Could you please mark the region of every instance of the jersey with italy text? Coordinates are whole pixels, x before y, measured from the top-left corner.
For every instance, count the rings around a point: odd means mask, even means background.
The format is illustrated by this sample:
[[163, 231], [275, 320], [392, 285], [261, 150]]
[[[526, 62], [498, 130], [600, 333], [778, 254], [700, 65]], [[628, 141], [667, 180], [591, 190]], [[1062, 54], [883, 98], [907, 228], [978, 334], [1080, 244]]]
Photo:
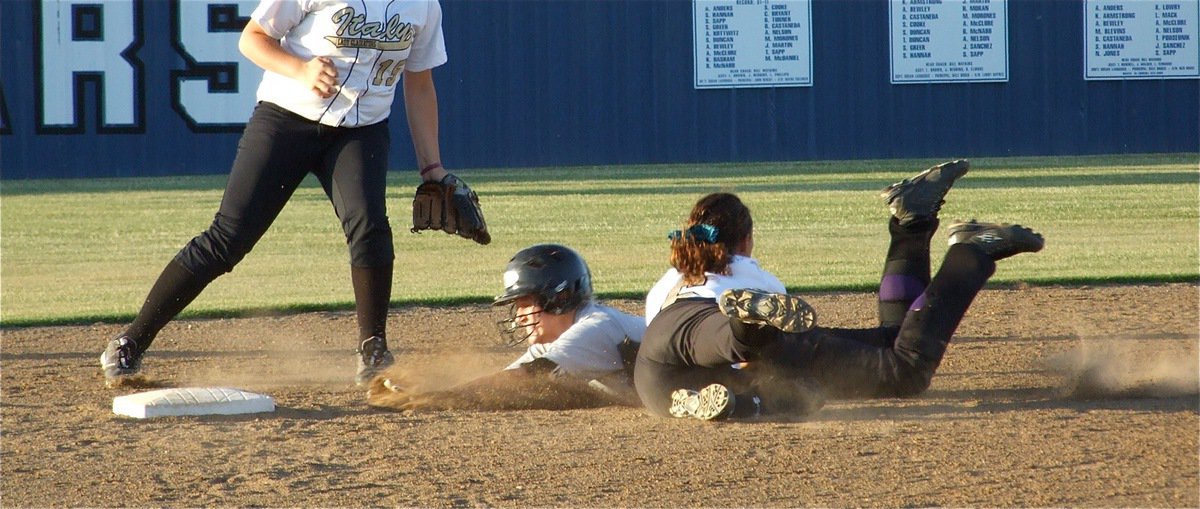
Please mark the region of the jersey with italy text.
[[441, 7], [437, 0], [262, 0], [251, 16], [269, 36], [279, 39], [284, 49], [305, 60], [317, 57], [328, 57], [337, 69], [339, 90], [331, 98], [322, 98], [301, 82], [266, 70], [257, 92], [257, 100], [274, 103], [305, 118], [330, 126], [353, 127], [375, 124], [388, 118], [397, 87], [401, 86], [403, 71], [426, 71], [447, 61], [441, 25]]

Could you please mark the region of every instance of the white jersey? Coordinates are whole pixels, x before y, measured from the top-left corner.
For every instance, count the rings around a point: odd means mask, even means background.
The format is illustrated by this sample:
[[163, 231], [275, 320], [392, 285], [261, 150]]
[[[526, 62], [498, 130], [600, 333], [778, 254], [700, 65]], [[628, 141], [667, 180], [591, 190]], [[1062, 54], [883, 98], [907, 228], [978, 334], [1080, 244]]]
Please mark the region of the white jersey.
[[[755, 259], [739, 255], [734, 255], [729, 266], [730, 275], [706, 273], [706, 279], [703, 285], [681, 287], [677, 298], [708, 298], [714, 300], [727, 289], [751, 288], [776, 293], [786, 293], [786, 287], [777, 277], [761, 268]], [[681, 283], [683, 275], [675, 269], [671, 267], [652, 288], [647, 295], [645, 320], [647, 325], [661, 309], [672, 289]]]
[[545, 358], [557, 364], [560, 370], [569, 375], [587, 380], [600, 377], [624, 369], [618, 346], [626, 337], [637, 343], [641, 342], [646, 326], [641, 318], [594, 302], [590, 302], [576, 313], [575, 322], [565, 332], [552, 342], [531, 345], [523, 355], [505, 369], [516, 369], [539, 358]]
[[320, 56], [330, 58], [338, 72], [339, 91], [331, 98], [322, 98], [301, 82], [266, 70], [257, 92], [257, 100], [274, 103], [305, 118], [332, 126], [354, 127], [374, 124], [389, 118], [396, 89], [402, 82], [403, 71], [423, 71], [445, 63], [447, 59], [441, 24], [441, 8], [438, 0], [262, 0], [250, 16], [269, 36], [280, 39], [283, 49], [305, 60]]

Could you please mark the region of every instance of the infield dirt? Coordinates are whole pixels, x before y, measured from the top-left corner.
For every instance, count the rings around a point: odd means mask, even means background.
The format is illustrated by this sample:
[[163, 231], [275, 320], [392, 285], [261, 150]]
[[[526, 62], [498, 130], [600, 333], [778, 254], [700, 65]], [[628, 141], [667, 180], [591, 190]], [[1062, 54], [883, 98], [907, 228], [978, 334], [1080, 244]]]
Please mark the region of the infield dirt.
[[[105, 389], [96, 361], [105, 341], [122, 328], [116, 324], [2, 330], [1, 504], [5, 507], [264, 506], [590, 506], [961, 506], [1200, 507], [1199, 289], [1196, 283], [1142, 286], [991, 288], [979, 295], [960, 328], [928, 393], [913, 399], [834, 401], [803, 422], [716, 423], [655, 419], [632, 407], [565, 411], [391, 413], [366, 407], [363, 391], [352, 384], [355, 325], [352, 313], [312, 313], [278, 317], [175, 321], [164, 330], [145, 360], [144, 374], [155, 387], [226, 386], [270, 394], [279, 406], [274, 413], [224, 417], [179, 417], [138, 420], [113, 415], [111, 398], [141, 389]], [[430, 385], [443, 385], [502, 368], [520, 353], [495, 344], [494, 316], [486, 306], [396, 308], [389, 317], [390, 343], [407, 369], [424, 375]], [[806, 294], [826, 325], [863, 327], [873, 325], [873, 293]], [[639, 313], [639, 301], [615, 301], [614, 306]]]

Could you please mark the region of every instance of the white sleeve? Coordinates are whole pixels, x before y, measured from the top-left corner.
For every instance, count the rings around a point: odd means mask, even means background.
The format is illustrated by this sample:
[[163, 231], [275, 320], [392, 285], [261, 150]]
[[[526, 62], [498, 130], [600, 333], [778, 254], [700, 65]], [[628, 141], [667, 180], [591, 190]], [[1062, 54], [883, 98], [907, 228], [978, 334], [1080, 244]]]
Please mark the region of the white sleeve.
[[428, 14], [411, 48], [405, 67], [407, 71], [418, 72], [434, 68], [445, 63], [447, 58], [442, 26], [442, 11], [438, 0], [430, 0]]
[[584, 312], [571, 327], [551, 343], [531, 345], [527, 353], [511, 365], [509, 370], [539, 358], [544, 358], [554, 362], [562, 372], [575, 377], [587, 379], [598, 377], [624, 368], [618, 347], [626, 337], [639, 342], [645, 330], [641, 318], [604, 306], [593, 303], [585, 308]]
[[661, 309], [670, 291], [679, 281], [681, 277], [676, 269], [670, 268], [649, 291], [647, 295], [644, 313], [645, 317], [644, 324], [649, 324]]
[[259, 4], [249, 18], [262, 26], [266, 34], [276, 39], [281, 39], [303, 20], [309, 9], [309, 2], [305, 0], [261, 0]]
[[631, 340], [638, 343], [642, 342], [647, 325], [647, 321], [642, 316], [630, 315], [613, 309], [614, 317], [621, 325], [625, 337], [627, 337]]
[[774, 293], [786, 293], [786, 287], [777, 277], [762, 268], [755, 259], [738, 255], [730, 265], [731, 273], [727, 280], [722, 282], [721, 289], [738, 288], [753, 288]]
[[[510, 370], [519, 368], [524, 364], [532, 362], [543, 355], [546, 349], [542, 348], [536, 348], [544, 345], [533, 345], [527, 349], [524, 354], [505, 368], [505, 370]], [[535, 352], [535, 348], [540, 351]]]
[[616, 347], [625, 337], [620, 328], [611, 323], [605, 324], [595, 320], [585, 320], [575, 324], [549, 345], [543, 357], [555, 362], [561, 370], [573, 376], [589, 377], [595, 374], [618, 370], [622, 368], [619, 352]]
[[775, 293], [787, 293], [786, 286], [775, 276], [767, 271], [760, 271], [755, 273], [750, 277], [755, 282], [750, 287], [756, 288]]

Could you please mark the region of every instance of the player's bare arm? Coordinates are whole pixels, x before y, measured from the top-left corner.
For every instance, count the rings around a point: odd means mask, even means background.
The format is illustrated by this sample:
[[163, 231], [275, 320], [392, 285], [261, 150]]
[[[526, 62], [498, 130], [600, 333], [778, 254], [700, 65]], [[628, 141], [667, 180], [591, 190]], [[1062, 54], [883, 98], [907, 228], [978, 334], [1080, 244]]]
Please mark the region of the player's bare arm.
[[438, 105], [436, 90], [431, 69], [417, 72], [404, 72], [403, 93], [408, 122], [417, 160], [417, 167], [424, 170], [421, 175], [424, 181], [440, 182], [446, 175], [448, 171], [440, 165], [441, 159], [439, 141]]
[[439, 230], [473, 240], [484, 245], [490, 243], [491, 239], [476, 193], [462, 180], [449, 172], [442, 166], [438, 138], [438, 111], [437, 96], [431, 70], [404, 72], [403, 91], [407, 116], [421, 178], [423, 183], [417, 188], [413, 203], [413, 223], [412, 232], [417, 233], [423, 230]]
[[621, 403], [610, 396], [589, 387], [586, 381], [571, 377], [555, 376], [546, 369], [528, 369], [523, 368], [502, 371], [481, 377], [448, 389], [428, 392], [415, 392], [391, 377], [376, 377], [368, 387], [368, 404], [376, 408], [401, 411], [468, 410], [481, 411], [542, 410], [562, 410], [608, 406]]
[[262, 68], [297, 80], [307, 85], [314, 93], [326, 99], [337, 93], [337, 71], [331, 60], [326, 57], [316, 57], [309, 60], [305, 60], [289, 52], [282, 47], [279, 40], [268, 35], [260, 24], [252, 20], [247, 23], [239, 40], [239, 49], [243, 55]]

